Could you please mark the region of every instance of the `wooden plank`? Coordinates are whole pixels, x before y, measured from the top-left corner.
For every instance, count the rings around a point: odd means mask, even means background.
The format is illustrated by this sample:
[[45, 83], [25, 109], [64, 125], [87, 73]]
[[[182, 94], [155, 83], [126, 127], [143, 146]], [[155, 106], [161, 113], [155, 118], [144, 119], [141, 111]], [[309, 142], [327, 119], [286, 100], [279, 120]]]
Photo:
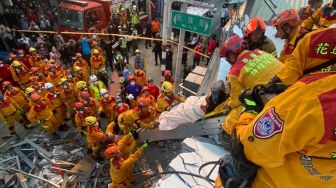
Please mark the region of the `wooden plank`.
[[90, 176], [95, 167], [96, 163], [93, 159], [87, 156], [85, 157], [76, 164], [71, 170], [73, 172], [81, 173], [86, 178]]
[[20, 184], [22, 188], [28, 188], [27, 181], [26, 177], [24, 176], [20, 173], [16, 173], [16, 176], [19, 181]]
[[63, 180], [61, 187], [62, 188], [66, 188], [67, 186], [68, 181], [69, 177], [65, 172]]

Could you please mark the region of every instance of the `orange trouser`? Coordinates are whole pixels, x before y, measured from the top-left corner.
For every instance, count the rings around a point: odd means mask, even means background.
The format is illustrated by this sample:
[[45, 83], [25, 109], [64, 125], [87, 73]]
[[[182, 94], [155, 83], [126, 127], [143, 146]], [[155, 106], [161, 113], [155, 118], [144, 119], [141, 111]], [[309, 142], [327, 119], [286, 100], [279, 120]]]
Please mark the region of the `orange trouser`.
[[108, 184], [108, 188], [126, 188], [131, 187], [131, 182], [130, 180], [126, 180], [126, 181], [119, 183], [113, 182], [112, 180], [112, 182]]
[[54, 121], [56, 120], [44, 120], [43, 125], [42, 123], [42, 128], [46, 130], [50, 135], [55, 133], [58, 128], [59, 128], [59, 124]]
[[101, 146], [100, 142], [93, 142], [95, 143], [88, 142], [88, 148], [91, 149], [92, 149], [92, 153], [94, 157], [99, 157], [99, 151], [101, 147]]
[[55, 120], [56, 119], [55, 123], [58, 124], [63, 124], [64, 122], [64, 120], [66, 116], [66, 111], [67, 113], [65, 106], [61, 105], [62, 106], [57, 107], [53, 110], [57, 111], [54, 113]]

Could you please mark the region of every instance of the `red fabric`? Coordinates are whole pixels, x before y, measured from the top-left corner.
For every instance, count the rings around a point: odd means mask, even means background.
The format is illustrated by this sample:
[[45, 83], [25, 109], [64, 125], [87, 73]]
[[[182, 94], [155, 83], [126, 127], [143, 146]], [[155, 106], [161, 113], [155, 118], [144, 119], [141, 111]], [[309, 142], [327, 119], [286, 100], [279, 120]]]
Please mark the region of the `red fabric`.
[[[336, 29], [330, 29], [332, 30], [327, 30], [327, 32], [319, 32], [312, 35], [311, 38], [310, 42], [309, 47], [308, 57], [312, 58], [325, 59], [327, 60], [330, 59], [336, 58], [336, 55], [332, 53], [331, 53], [336, 46], [336, 40], [330, 40], [336, 37]], [[328, 44], [328, 46], [324, 46], [327, 48], [327, 54], [323, 54], [317, 53], [317, 49], [318, 49], [320, 44]]]
[[319, 74], [315, 74], [304, 77], [298, 81], [305, 83], [306, 84], [308, 84], [315, 81], [322, 79], [331, 75], [334, 75], [331, 73], [321, 73]]
[[29, 62], [29, 60], [30, 56], [28, 55], [27, 55], [22, 58], [18, 58], [18, 61], [25, 65], [27, 68], [30, 68], [31, 66]]
[[216, 41], [213, 39], [209, 41], [207, 49], [208, 53], [211, 53], [212, 54], [216, 47]]
[[0, 109], [3, 108], [8, 107], [11, 101], [9, 98], [3, 98], [5, 99], [1, 102], [0, 103]]
[[159, 96], [160, 92], [160, 90], [158, 86], [154, 85], [150, 86], [151, 85], [147, 85], [147, 86], [149, 89], [150, 96], [151, 95], [155, 97], [156, 100], [158, 96]]
[[323, 94], [322, 94], [318, 97], [320, 101], [324, 117], [325, 132], [323, 137], [322, 138], [319, 143], [321, 144], [325, 144], [330, 140], [336, 141], [336, 133], [335, 135], [336, 126], [335, 121], [336, 123], [336, 115], [335, 117], [336, 111], [335, 105], [336, 95], [336, 89], [332, 90]]
[[203, 47], [201, 45], [197, 45], [194, 50], [200, 53], [196, 53], [195, 51], [194, 56], [196, 58], [200, 58], [201, 56], [202, 50], [203, 52]]
[[47, 105], [46, 107], [46, 104], [41, 104], [43, 105], [35, 105], [33, 108], [34, 111], [39, 112], [44, 111], [42, 110], [46, 109]]
[[113, 109], [116, 114], [118, 115], [128, 110], [128, 106], [124, 104], [123, 105], [123, 106], [119, 108], [117, 105], [114, 105]]

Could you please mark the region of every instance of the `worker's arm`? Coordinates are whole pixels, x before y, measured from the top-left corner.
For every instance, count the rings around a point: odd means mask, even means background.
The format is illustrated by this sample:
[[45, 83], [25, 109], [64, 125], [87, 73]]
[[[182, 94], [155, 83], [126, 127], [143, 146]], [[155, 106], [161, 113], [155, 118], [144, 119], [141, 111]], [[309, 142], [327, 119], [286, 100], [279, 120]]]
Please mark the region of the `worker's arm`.
[[131, 135], [126, 135], [124, 136], [123, 136], [121, 140], [117, 142], [118, 148], [119, 150], [123, 150], [124, 148], [125, 147], [126, 147], [133, 138], [133, 136]]
[[182, 103], [186, 101], [185, 98], [184, 98], [178, 94], [177, 93], [174, 97], [176, 98], [174, 99], [180, 103]]
[[229, 79], [230, 87], [231, 87], [230, 92], [230, 96], [228, 100], [228, 104], [231, 108], [235, 108], [241, 105], [240, 101], [239, 100], [239, 96], [244, 89], [245, 89], [241, 83], [239, 82], [239, 78], [237, 76], [231, 75], [230, 75], [228, 79]]
[[162, 112], [166, 110], [167, 107], [168, 109], [169, 105], [165, 100], [164, 98], [159, 98], [157, 101], [156, 106], [156, 110], [161, 113]]
[[27, 118], [31, 123], [35, 123], [37, 121], [35, 109], [34, 111], [32, 108], [34, 108], [34, 105], [29, 112], [28, 113]]
[[302, 22], [301, 26], [311, 31], [316, 23], [317, 24], [318, 24], [320, 19], [322, 8], [319, 8], [318, 10], [314, 12], [312, 16], [311, 16], [307, 19]]
[[[281, 81], [284, 85], [291, 85], [295, 83], [303, 74], [304, 69], [309, 68], [311, 67], [306, 67], [308, 52], [309, 51], [310, 37], [304, 37], [304, 38], [300, 40], [297, 46], [290, 57], [285, 61], [284, 66], [281, 70], [277, 75], [277, 76]], [[313, 58], [310, 63], [309, 61], [308, 63], [313, 64]]]
[[133, 165], [135, 164], [135, 163], [143, 153], [145, 149], [143, 148], [145, 147], [142, 147], [138, 149], [135, 153], [131, 154], [127, 160], [123, 161], [121, 165], [121, 169], [125, 169], [129, 168]]
[[93, 137], [98, 138], [101, 140], [103, 140], [105, 136], [105, 135], [101, 130], [100, 128], [96, 127], [95, 127], [91, 134], [92, 134]]
[[15, 70], [14, 72], [14, 68], [11, 67], [10, 70], [12, 77], [15, 82], [19, 82], [19, 80], [18, 75], [17, 77]]

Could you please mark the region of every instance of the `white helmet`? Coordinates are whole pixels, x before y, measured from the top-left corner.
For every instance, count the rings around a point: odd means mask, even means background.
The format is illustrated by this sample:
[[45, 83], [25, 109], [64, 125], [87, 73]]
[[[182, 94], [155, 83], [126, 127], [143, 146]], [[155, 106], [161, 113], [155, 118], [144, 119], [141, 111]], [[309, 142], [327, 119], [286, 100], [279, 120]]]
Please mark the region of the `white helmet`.
[[136, 98], [132, 95], [134, 94], [130, 94], [126, 97], [130, 100], [132, 100]]
[[44, 87], [47, 89], [49, 89], [55, 86], [51, 83], [48, 82], [44, 84]]
[[108, 91], [107, 90], [103, 88], [103, 89], [100, 90], [100, 93], [103, 97], [103, 95], [108, 93]]
[[92, 82], [96, 82], [98, 80], [96, 75], [91, 75], [90, 78], [91, 83]]

